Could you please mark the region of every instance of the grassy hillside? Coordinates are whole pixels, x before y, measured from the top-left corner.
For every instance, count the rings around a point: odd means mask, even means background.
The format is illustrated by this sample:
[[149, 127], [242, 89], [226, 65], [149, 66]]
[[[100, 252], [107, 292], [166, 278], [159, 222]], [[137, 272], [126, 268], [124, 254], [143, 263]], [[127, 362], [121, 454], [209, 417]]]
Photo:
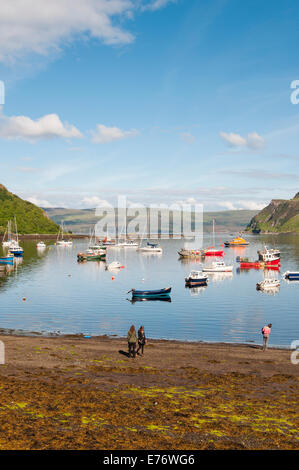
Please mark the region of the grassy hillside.
[[2, 185], [0, 185], [0, 233], [4, 234], [8, 221], [14, 219], [14, 216], [16, 216], [18, 231], [21, 234], [26, 234], [35, 233], [46, 234], [57, 233], [58, 227], [42, 209], [27, 201], [23, 200], [9, 191]]
[[269, 232], [280, 233], [292, 232], [299, 233], [299, 192], [292, 200], [272, 200], [270, 204], [261, 211], [254, 217], [252, 219], [247, 228], [248, 231], [265, 233]]
[[[70, 230], [74, 233], [89, 233], [89, 230], [97, 223], [99, 219], [95, 214], [95, 209], [88, 209], [82, 210], [58, 208], [44, 209], [55, 223], [60, 224], [63, 220], [65, 230]], [[256, 211], [244, 210], [237, 210], [233, 211], [205, 212], [203, 217], [204, 231], [212, 231], [212, 220], [215, 219], [218, 231], [229, 231], [236, 232], [245, 230], [245, 229], [249, 222], [256, 213]], [[174, 232], [178, 232], [179, 228], [174, 226]]]

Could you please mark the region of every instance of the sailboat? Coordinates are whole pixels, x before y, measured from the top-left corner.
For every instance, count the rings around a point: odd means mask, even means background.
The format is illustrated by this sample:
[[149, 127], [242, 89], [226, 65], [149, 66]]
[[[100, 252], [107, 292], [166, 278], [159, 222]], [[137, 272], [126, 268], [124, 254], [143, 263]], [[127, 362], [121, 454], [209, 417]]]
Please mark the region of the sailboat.
[[22, 247], [19, 244], [18, 237], [17, 224], [16, 220], [16, 216], [14, 216], [15, 228], [15, 236], [16, 238], [12, 240], [9, 246], [9, 253], [15, 256], [15, 257], [22, 256], [23, 256], [24, 251]]
[[215, 221], [213, 218], [213, 246], [206, 248], [208, 249], [203, 250], [205, 256], [223, 256], [223, 250], [219, 249], [218, 251], [215, 247]]
[[72, 246], [73, 243], [72, 240], [65, 240], [63, 237], [63, 221], [61, 224], [58, 232], [56, 244], [59, 246]]

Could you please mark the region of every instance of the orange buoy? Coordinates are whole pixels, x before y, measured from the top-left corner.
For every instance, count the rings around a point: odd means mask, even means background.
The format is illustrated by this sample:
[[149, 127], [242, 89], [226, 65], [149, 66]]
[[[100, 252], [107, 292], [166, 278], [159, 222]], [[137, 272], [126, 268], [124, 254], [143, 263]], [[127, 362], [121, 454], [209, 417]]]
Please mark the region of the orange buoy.
[[21, 299], [24, 301], [26, 301], [26, 298], [24, 297]]
[[112, 280], [116, 279], [114, 278], [116, 277], [112, 276]]

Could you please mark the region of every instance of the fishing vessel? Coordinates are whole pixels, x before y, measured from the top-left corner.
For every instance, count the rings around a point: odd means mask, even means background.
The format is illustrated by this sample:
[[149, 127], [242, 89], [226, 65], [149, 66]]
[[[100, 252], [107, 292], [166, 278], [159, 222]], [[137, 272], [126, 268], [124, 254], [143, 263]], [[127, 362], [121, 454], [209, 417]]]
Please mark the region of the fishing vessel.
[[188, 249], [184, 248], [179, 251], [178, 252], [178, 253], [181, 258], [191, 258], [200, 259], [198, 258], [204, 257], [204, 253], [197, 249]]
[[185, 278], [185, 284], [190, 287], [202, 286], [206, 286], [207, 285], [209, 280], [208, 276], [201, 271], [191, 271], [189, 275]]
[[72, 240], [66, 240], [64, 239], [63, 222], [62, 222], [59, 229], [57, 237], [56, 244], [58, 246], [72, 246], [73, 243]]
[[279, 279], [275, 279], [267, 278], [262, 281], [256, 284], [257, 291], [258, 290], [263, 290], [276, 288], [280, 286], [280, 281]]
[[274, 269], [279, 270], [280, 268], [280, 262], [279, 264], [280, 259], [276, 260], [276, 264], [272, 264], [271, 260], [267, 261], [255, 260], [251, 260], [248, 258], [240, 257], [236, 257], [236, 261], [240, 263], [240, 268], [243, 269]]
[[82, 261], [105, 260], [106, 258], [106, 248], [102, 248], [97, 250], [88, 249], [84, 252], [79, 252], [77, 255], [77, 261]]
[[205, 256], [214, 256], [219, 257], [223, 256], [223, 250], [221, 249], [216, 249], [215, 246], [215, 221], [213, 218], [213, 230], [212, 234], [213, 242], [213, 246], [207, 248], [203, 250], [204, 257]]
[[169, 298], [171, 291], [171, 287], [167, 287], [169, 288], [165, 288], [157, 290], [139, 290], [131, 289], [128, 293], [132, 292], [132, 298], [147, 299], [168, 298]]
[[233, 266], [228, 266], [222, 261], [215, 261], [209, 266], [207, 266], [203, 267], [202, 271], [205, 272], [232, 272], [233, 268]]
[[233, 240], [224, 242], [224, 245], [227, 247], [234, 247], [247, 246], [250, 244], [245, 239], [239, 236], [239, 237], [234, 238]]
[[152, 243], [147, 242], [147, 245], [143, 247], [141, 247], [138, 249], [142, 252], [157, 253], [162, 253], [163, 250], [162, 249], [160, 245]]
[[286, 271], [283, 275], [284, 278], [290, 280], [290, 281], [294, 280], [295, 281], [299, 281], [299, 271], [295, 272]]
[[263, 251], [261, 251], [261, 250], [256, 253], [258, 253], [259, 261], [263, 261], [268, 263], [269, 264], [277, 265], [280, 261], [280, 250], [276, 249], [269, 249], [265, 246]]

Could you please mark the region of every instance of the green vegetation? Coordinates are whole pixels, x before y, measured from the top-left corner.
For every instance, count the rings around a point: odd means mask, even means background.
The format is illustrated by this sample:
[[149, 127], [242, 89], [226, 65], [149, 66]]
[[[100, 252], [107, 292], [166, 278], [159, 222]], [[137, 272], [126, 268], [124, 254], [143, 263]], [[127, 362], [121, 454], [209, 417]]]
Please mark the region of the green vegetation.
[[58, 227], [42, 209], [27, 201], [23, 200], [9, 191], [2, 185], [0, 185], [0, 233], [4, 233], [6, 229], [8, 221], [14, 219], [14, 216], [16, 216], [18, 231], [21, 234], [32, 234], [30, 233], [48, 234], [57, 233]]
[[258, 214], [254, 217], [253, 217], [246, 230], [256, 233], [262, 232], [263, 233], [270, 233], [268, 232], [281, 233], [292, 232], [299, 233], [299, 194], [298, 192], [292, 200], [274, 200]]

